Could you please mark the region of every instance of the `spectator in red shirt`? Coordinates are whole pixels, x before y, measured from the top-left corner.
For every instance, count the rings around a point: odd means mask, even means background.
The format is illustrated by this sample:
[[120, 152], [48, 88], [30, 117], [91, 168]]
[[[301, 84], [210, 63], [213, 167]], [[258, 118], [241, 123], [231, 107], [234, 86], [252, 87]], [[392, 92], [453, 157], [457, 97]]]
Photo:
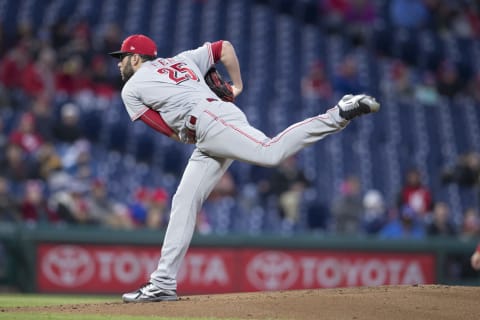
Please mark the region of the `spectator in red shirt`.
[[427, 186], [423, 185], [421, 174], [417, 169], [411, 169], [406, 173], [404, 185], [401, 190], [400, 197], [400, 207], [408, 206], [414, 210], [419, 214], [422, 219], [429, 213], [430, 213], [433, 205], [431, 192]]
[[108, 63], [102, 55], [97, 55], [92, 59], [90, 67], [92, 71], [92, 79], [94, 91], [97, 96], [102, 97], [107, 99], [111, 99], [115, 94], [116, 90], [112, 84], [111, 78], [109, 80], [108, 67]]
[[80, 55], [75, 54], [71, 56], [64, 62], [56, 76], [56, 86], [57, 90], [66, 94], [73, 96], [85, 90], [89, 91], [93, 91], [93, 84], [88, 73], [86, 71], [87, 67], [86, 67], [85, 63]]
[[30, 180], [26, 183], [25, 188], [25, 192], [24, 197], [21, 204], [21, 210], [22, 220], [30, 226], [35, 226], [39, 224], [43, 224], [57, 222], [59, 220], [57, 215], [48, 205], [47, 201], [44, 196], [43, 189], [41, 182], [39, 181]]
[[10, 89], [20, 88], [21, 86], [23, 73], [27, 66], [30, 62], [30, 57], [29, 53], [28, 48], [25, 44], [21, 42], [16, 46], [6, 53], [6, 54], [0, 62], [0, 81], [5, 88]]
[[47, 47], [40, 51], [37, 59], [28, 65], [22, 75], [22, 87], [27, 95], [34, 98], [40, 97], [49, 98], [53, 97], [55, 89], [55, 59], [56, 55], [54, 50]]
[[333, 93], [332, 87], [325, 74], [324, 66], [321, 61], [315, 61], [309, 70], [309, 72], [303, 79], [301, 84], [302, 92], [302, 97], [318, 102], [318, 99], [324, 99], [326, 100], [331, 98]]
[[42, 137], [36, 132], [35, 127], [35, 120], [34, 116], [30, 113], [24, 113], [21, 117], [19, 121], [18, 127], [11, 132], [9, 139], [11, 143], [20, 146], [24, 152], [28, 154], [28, 155], [33, 154], [38, 151], [40, 147], [44, 142]]

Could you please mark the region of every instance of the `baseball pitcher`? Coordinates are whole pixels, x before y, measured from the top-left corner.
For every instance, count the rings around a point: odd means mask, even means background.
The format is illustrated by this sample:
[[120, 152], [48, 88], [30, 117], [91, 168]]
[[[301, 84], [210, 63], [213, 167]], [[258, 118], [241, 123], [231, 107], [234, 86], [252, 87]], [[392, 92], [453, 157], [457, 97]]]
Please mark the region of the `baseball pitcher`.
[[[373, 98], [367, 95], [345, 95], [337, 105], [324, 113], [291, 125], [273, 138], [267, 137], [264, 133], [250, 125], [244, 113], [231, 101], [243, 91], [243, 85], [239, 64], [233, 45], [227, 41], [208, 42], [196, 49], [183, 52], [171, 58], [158, 58], [156, 44], [148, 36], [136, 34], [128, 37], [124, 40], [119, 51], [109, 53], [119, 60], [118, 65], [124, 84], [121, 95], [127, 111], [132, 121], [140, 120], [155, 130], [171, 138], [184, 143], [192, 143], [196, 146], [189, 160], [172, 201], [171, 213], [157, 269], [151, 274], [149, 282], [134, 292], [123, 294], [123, 302], [145, 302], [178, 300], [176, 277], [193, 235], [197, 215], [205, 199], [234, 160], [238, 160], [261, 166], [276, 166], [283, 160], [332, 133], [340, 131], [355, 117], [380, 110], [380, 104]], [[232, 82], [226, 85], [212, 68], [218, 62], [222, 63]]]

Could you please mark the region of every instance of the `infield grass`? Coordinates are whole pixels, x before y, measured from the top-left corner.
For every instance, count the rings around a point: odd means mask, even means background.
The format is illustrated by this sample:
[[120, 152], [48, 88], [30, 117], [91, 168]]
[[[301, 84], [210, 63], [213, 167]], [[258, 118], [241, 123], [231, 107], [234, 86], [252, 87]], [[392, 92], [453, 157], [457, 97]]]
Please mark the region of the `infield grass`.
[[0, 319], [4, 320], [64, 320], [68, 317], [68, 320], [111, 320], [150, 320], [154, 319], [163, 320], [210, 320], [203, 318], [204, 319], [196, 318], [166, 318], [162, 317], [160, 318], [153, 316], [148, 317], [146, 316], [129, 316], [107, 315], [88, 315], [84, 314], [80, 315], [51, 314], [43, 313], [30, 314], [24, 313], [9, 313], [5, 314], [1, 314]]
[[[150, 320], [154, 319], [163, 320], [215, 320], [212, 318], [191, 318], [144, 316], [125, 316], [111, 315], [65, 314], [41, 312], [29, 313], [13, 312], [9, 310], [18, 307], [38, 307], [52, 305], [79, 304], [113, 302], [118, 302], [118, 296], [64, 295], [47, 295], [25, 294], [0, 294], [0, 320], [64, 320], [68, 317], [68, 320], [107, 320], [111, 319], [120, 320]], [[234, 319], [223, 319], [226, 320], [236, 320]]]
[[104, 296], [82, 295], [50, 295], [28, 294], [0, 294], [0, 308], [25, 307], [45, 306], [49, 305], [72, 304], [94, 303], [113, 302], [118, 302], [119, 298], [116, 296]]

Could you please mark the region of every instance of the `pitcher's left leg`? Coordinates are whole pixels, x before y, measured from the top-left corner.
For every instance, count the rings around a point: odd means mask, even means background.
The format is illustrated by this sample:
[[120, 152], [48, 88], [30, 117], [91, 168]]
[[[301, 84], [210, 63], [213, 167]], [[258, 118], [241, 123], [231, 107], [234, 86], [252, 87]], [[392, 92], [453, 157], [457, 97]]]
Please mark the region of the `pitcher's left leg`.
[[[339, 101], [338, 105], [330, 109], [325, 113], [293, 124], [271, 139], [262, 132], [249, 124], [244, 114], [232, 104], [218, 106], [205, 110], [201, 120], [209, 125], [204, 129], [204, 135], [197, 145], [200, 150], [212, 155], [234, 159], [262, 166], [275, 166], [288, 157], [331, 134], [340, 131], [348, 124], [349, 120], [361, 115], [378, 111], [381, 105], [372, 97], [365, 95], [346, 95]], [[210, 121], [206, 121], [205, 117], [210, 117]]]
[[[277, 165], [284, 159], [296, 153], [307, 146], [320, 140], [328, 135], [341, 130], [348, 124], [348, 121], [339, 116], [339, 107], [334, 107], [323, 114], [301, 121], [290, 126], [273, 138], [269, 138], [261, 131], [249, 125], [248, 121], [244, 121], [241, 113], [236, 120], [231, 114], [222, 114], [222, 110], [208, 110], [207, 115], [202, 115], [202, 117], [208, 116], [215, 120], [210, 123], [210, 128], [206, 131], [205, 136], [197, 145], [199, 149], [211, 155], [234, 159], [262, 166], [273, 166]], [[218, 111], [218, 115], [213, 112]]]

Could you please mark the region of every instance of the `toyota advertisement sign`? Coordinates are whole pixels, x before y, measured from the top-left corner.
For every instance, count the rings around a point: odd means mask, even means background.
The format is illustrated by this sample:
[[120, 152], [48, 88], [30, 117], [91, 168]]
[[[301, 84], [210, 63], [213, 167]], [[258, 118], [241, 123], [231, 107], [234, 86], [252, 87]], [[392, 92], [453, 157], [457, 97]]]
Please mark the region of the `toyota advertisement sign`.
[[[435, 256], [429, 253], [394, 253], [312, 250], [277, 250], [241, 248], [205, 248], [191, 247], [178, 274], [178, 285], [180, 294], [223, 293], [230, 292], [276, 290], [362, 286], [429, 284], [435, 283]], [[160, 253], [160, 248], [145, 246], [122, 246], [74, 244], [70, 245], [39, 244], [37, 248], [37, 288], [39, 292], [74, 293], [121, 293], [135, 289], [141, 284], [148, 280], [150, 273], [156, 268]]]

